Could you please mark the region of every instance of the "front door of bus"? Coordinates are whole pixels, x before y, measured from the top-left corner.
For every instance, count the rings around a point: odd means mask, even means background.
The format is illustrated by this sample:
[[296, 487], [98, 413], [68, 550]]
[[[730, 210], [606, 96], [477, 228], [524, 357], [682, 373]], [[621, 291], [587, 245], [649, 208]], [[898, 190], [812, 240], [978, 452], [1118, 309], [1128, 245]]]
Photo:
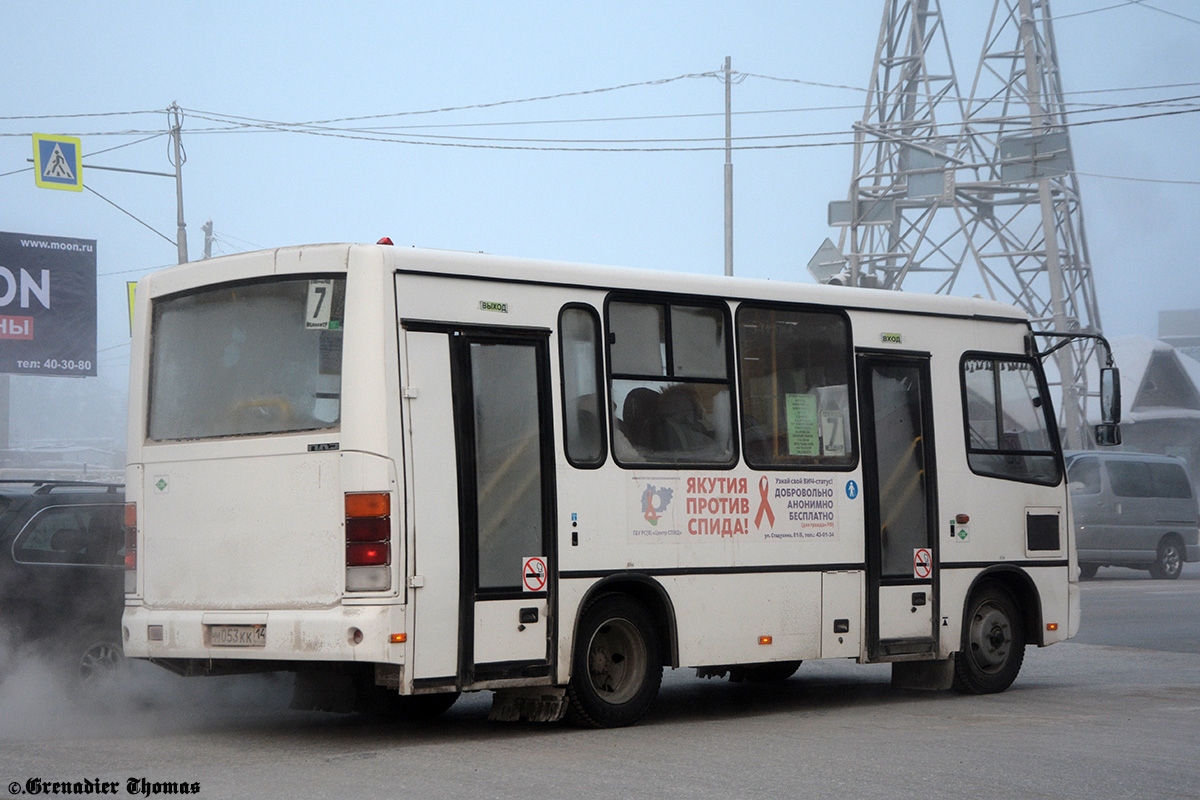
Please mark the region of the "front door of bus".
[[[549, 676], [554, 564], [553, 541], [554, 499], [547, 335], [453, 330], [408, 331], [410, 402], [415, 498], [415, 570], [424, 586], [415, 590], [414, 679], [432, 684], [442, 678], [452, 662], [459, 687], [507, 678]], [[457, 614], [443, 607], [456, 593]], [[446, 521], [456, 519], [458, 528], [452, 539]], [[421, 407], [427, 393], [439, 407]], [[439, 477], [422, 474], [426, 467], [442, 470]], [[453, 469], [444, 457], [452, 441]], [[422, 387], [422, 372], [437, 386]], [[423, 426], [425, 419], [441, 425], [435, 430]], [[443, 629], [451, 619], [456, 630]]]
[[868, 651], [873, 659], [893, 659], [936, 651], [937, 592], [938, 588], [935, 472], [929, 362], [925, 355], [859, 354], [858, 370], [863, 426], [864, 495], [867, 530], [868, 604]]

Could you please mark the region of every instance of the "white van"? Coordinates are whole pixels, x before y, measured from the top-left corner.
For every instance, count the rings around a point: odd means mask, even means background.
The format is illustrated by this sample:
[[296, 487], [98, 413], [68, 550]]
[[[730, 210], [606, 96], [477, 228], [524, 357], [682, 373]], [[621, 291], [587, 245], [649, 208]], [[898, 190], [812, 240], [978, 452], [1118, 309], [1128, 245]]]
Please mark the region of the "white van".
[[1182, 461], [1168, 456], [1131, 453], [1087, 451], [1066, 453], [1066, 460], [1077, 539], [1078, 561], [1083, 579], [1094, 577], [1099, 566], [1122, 566], [1148, 570], [1154, 578], [1175, 579], [1180, 575], [1184, 562], [1200, 561], [1200, 516], [1195, 495]]

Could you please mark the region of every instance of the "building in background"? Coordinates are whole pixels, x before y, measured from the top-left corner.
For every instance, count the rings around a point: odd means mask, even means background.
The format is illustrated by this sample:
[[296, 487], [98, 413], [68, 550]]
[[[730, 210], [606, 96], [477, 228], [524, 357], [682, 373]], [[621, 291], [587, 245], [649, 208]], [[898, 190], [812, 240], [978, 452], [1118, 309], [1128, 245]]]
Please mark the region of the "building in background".
[[[1186, 354], [1188, 347], [1200, 350], [1200, 326], [1193, 344], [1177, 348], [1169, 342], [1142, 336], [1117, 338], [1111, 342], [1116, 363], [1120, 368], [1123, 412], [1121, 426], [1123, 451], [1174, 455], [1185, 461], [1194, 485], [1200, 487], [1200, 361]], [[1184, 336], [1171, 336], [1173, 341], [1183, 342]], [[1200, 323], [1200, 311], [1190, 313]]]
[[1200, 361], [1200, 309], [1159, 311], [1158, 330], [1159, 339], [1171, 345], [1187, 356]]

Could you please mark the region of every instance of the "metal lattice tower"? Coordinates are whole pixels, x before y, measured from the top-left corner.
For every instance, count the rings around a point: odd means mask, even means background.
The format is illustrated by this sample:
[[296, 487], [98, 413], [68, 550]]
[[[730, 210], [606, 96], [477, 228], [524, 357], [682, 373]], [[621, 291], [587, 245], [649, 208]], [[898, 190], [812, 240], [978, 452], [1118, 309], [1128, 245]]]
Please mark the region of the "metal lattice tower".
[[[848, 200], [830, 203], [829, 223], [842, 227], [839, 245], [846, 257], [851, 285], [955, 294], [980, 294], [1018, 305], [1033, 318], [1035, 329], [1095, 333], [1101, 332], [1071, 149], [1048, 0], [995, 0], [969, 99], [958, 88], [939, 0], [887, 0], [863, 120], [855, 125], [855, 165]], [[1062, 397], [1060, 422], [1068, 448], [1086, 447], [1086, 366], [1094, 345], [1086, 340], [1056, 353]]]

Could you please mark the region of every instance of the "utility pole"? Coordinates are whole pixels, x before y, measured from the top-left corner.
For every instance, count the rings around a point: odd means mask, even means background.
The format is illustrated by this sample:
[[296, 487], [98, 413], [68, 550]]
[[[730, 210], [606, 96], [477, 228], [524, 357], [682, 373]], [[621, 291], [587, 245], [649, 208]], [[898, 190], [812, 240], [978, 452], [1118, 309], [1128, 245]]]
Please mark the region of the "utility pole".
[[731, 157], [731, 57], [727, 56], [725, 60], [723, 75], [725, 94], [725, 154], [724, 177], [724, 211], [725, 275], [733, 276], [733, 169]]
[[177, 235], [178, 263], [182, 264], [188, 262], [188, 254], [186, 230], [186, 225], [184, 217], [182, 179], [182, 165], [184, 157], [181, 140], [182, 112], [179, 106], [173, 102], [169, 109], [172, 121], [171, 134], [173, 140], [175, 175], [177, 194]]

